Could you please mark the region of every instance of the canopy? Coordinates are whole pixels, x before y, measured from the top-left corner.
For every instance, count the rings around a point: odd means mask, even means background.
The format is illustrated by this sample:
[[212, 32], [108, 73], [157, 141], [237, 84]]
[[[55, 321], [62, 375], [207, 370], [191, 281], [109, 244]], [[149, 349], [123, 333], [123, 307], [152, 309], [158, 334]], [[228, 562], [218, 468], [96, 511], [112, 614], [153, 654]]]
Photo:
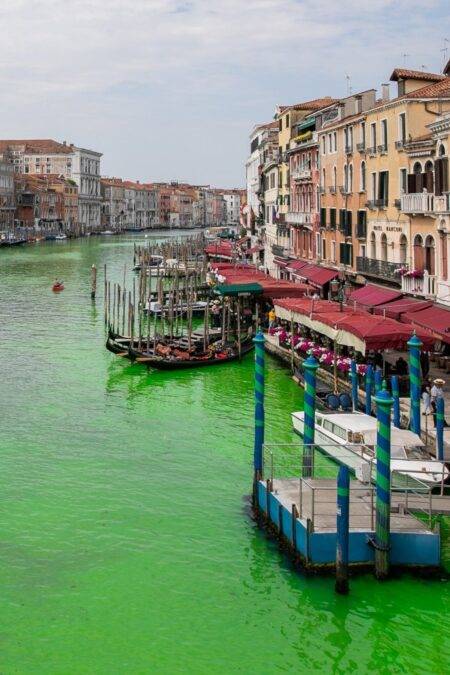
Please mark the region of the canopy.
[[214, 292], [221, 295], [226, 296], [234, 296], [254, 294], [262, 294], [263, 290], [262, 286], [257, 283], [242, 283], [240, 284], [223, 284], [219, 285], [214, 288]]
[[381, 315], [398, 320], [402, 320], [402, 315], [408, 312], [416, 312], [429, 307], [433, 304], [429, 301], [408, 297], [404, 297], [378, 306], [373, 309], [373, 314]]
[[216, 257], [227, 258], [231, 259], [233, 254], [233, 247], [231, 241], [217, 241], [206, 246], [205, 251], [206, 254], [212, 257]]
[[339, 272], [336, 270], [313, 264], [307, 263], [303, 261], [296, 261], [299, 265], [295, 268], [293, 264], [289, 264], [288, 269], [292, 269], [295, 275], [296, 276], [307, 281], [316, 288], [320, 288], [327, 283], [338, 276]]
[[221, 275], [225, 277], [227, 285], [235, 284], [233, 285], [255, 284], [261, 287], [264, 296], [271, 299], [282, 297], [286, 298], [299, 298], [304, 296], [313, 290], [312, 287], [302, 283], [296, 283], [285, 280], [278, 280], [271, 277], [258, 270], [252, 265], [233, 265], [229, 263], [216, 263], [215, 266], [219, 271]]
[[[404, 350], [412, 332], [409, 326], [391, 319], [372, 315], [362, 310], [353, 310], [348, 307], [343, 307], [341, 312], [338, 303], [328, 301], [302, 298], [304, 299], [285, 299], [277, 300], [275, 304], [275, 310], [278, 317], [289, 320], [292, 318], [297, 322], [335, 341], [339, 344], [351, 347], [362, 353], [371, 349], [375, 350], [392, 349]], [[432, 346], [433, 338], [424, 331], [420, 331], [420, 337], [426, 346]]]
[[370, 284], [369, 284], [352, 292], [349, 298], [349, 303], [356, 303], [356, 306], [361, 308], [368, 309], [381, 305], [402, 297], [402, 292], [385, 288]]
[[414, 326], [428, 329], [432, 334], [435, 339], [443, 341], [450, 345], [450, 310], [448, 310], [434, 305], [420, 311], [407, 313], [402, 317], [404, 321], [407, 321]]

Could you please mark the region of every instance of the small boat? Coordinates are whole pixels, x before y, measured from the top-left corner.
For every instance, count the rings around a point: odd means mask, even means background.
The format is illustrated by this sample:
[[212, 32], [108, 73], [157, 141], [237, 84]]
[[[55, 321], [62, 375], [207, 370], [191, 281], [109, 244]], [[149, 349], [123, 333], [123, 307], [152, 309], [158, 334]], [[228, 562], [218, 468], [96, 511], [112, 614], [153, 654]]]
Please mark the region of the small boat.
[[104, 230], [106, 231], [102, 231], [98, 234], [102, 235], [106, 235], [108, 236], [116, 234], [113, 231], [109, 230]]
[[[163, 256], [157, 255], [156, 254], [150, 256], [149, 260], [145, 262], [144, 266], [146, 267], [157, 268], [163, 264], [164, 260]], [[142, 265], [143, 264], [139, 263], [135, 265], [134, 264], [133, 270], [135, 271], [139, 271], [142, 269]]]
[[45, 235], [45, 240], [47, 241], [51, 241], [56, 240], [56, 235], [54, 234], [49, 234]]
[[[166, 316], [170, 315], [171, 309], [169, 305], [162, 306], [159, 302], [154, 301], [150, 301], [144, 309], [144, 312], [152, 314], [160, 317], [161, 315]], [[198, 301], [191, 304], [192, 316], [202, 316], [205, 312], [206, 307], [208, 303], [205, 301]], [[172, 309], [174, 314], [179, 314], [186, 315], [188, 311], [188, 306], [185, 302], [180, 305], [174, 305]]]
[[55, 292], [59, 292], [64, 290], [64, 286], [63, 282], [55, 282], [52, 287], [52, 291]]
[[[354, 472], [357, 478], [366, 482], [375, 482], [377, 422], [376, 418], [359, 412], [347, 413], [328, 413], [316, 412], [315, 435], [315, 443], [320, 450], [338, 463], [346, 465]], [[436, 486], [449, 479], [450, 473], [443, 463], [435, 460], [426, 452], [424, 444], [420, 437], [412, 432], [391, 426], [391, 470], [397, 474], [396, 484], [399, 478], [407, 479], [417, 485]], [[303, 437], [304, 430], [304, 412], [292, 412], [293, 430]]]
[[162, 370], [175, 370], [219, 365], [225, 363], [237, 360], [252, 350], [254, 346], [252, 337], [248, 337], [241, 344], [240, 354], [236, 342], [232, 345], [227, 344], [225, 345], [219, 342], [214, 343], [208, 351], [191, 353], [187, 350], [168, 348], [168, 350], [163, 354], [161, 349], [156, 348], [155, 353], [149, 356], [148, 363], [151, 367]]
[[63, 234], [58, 234], [53, 238], [57, 241], [67, 240], [67, 235]]

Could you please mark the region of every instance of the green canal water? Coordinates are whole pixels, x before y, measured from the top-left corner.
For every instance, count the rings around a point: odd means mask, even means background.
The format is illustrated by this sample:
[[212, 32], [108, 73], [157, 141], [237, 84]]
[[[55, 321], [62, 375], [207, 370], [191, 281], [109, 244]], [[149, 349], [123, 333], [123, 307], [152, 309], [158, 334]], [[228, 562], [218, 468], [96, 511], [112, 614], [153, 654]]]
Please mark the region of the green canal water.
[[[182, 373], [148, 372], [105, 351], [101, 275], [97, 304], [92, 306], [89, 296], [89, 269], [107, 264], [109, 278], [121, 281], [124, 264], [131, 268], [133, 238], [103, 238], [72, 242], [55, 242], [0, 252], [0, 348], [1, 370], [0, 409], [0, 618], [0, 673], [277, 673], [318, 672], [443, 673], [449, 669], [449, 583], [404, 578], [381, 584], [368, 575], [352, 581], [350, 597], [335, 597], [331, 578], [303, 578], [254, 524], [247, 507], [252, 475], [252, 356], [240, 364]], [[267, 375], [267, 441], [296, 442], [290, 430], [290, 412], [301, 405], [300, 391], [282, 367], [270, 360]], [[54, 277], [63, 277], [67, 289], [58, 296], [50, 291]]]

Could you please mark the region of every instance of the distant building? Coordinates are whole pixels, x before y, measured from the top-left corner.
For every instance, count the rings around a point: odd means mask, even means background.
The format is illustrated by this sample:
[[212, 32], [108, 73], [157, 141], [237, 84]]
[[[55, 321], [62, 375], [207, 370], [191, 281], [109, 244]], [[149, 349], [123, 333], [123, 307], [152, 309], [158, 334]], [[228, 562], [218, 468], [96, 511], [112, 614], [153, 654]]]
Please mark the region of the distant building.
[[14, 178], [13, 167], [11, 163], [4, 161], [0, 161], [0, 231], [10, 229], [14, 225], [15, 205]]
[[92, 231], [100, 228], [101, 199], [100, 190], [100, 167], [101, 153], [75, 146], [66, 142], [60, 143], [51, 139], [41, 139], [19, 140], [0, 140], [0, 154], [6, 159], [12, 163], [16, 174], [32, 174], [55, 175], [74, 180], [78, 187], [78, 221], [81, 231]]

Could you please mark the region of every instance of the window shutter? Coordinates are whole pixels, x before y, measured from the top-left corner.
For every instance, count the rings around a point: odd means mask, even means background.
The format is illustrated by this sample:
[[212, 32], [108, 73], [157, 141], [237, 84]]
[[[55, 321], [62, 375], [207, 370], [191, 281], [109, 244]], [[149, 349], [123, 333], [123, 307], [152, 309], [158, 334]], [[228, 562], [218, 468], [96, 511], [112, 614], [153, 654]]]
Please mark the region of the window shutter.
[[408, 174], [407, 179], [407, 190], [408, 194], [411, 194], [416, 192], [416, 175], [414, 174]]
[[345, 248], [346, 248], [344, 243], [340, 243], [340, 263], [345, 264]]
[[323, 227], [327, 226], [326, 225], [326, 212], [327, 212], [326, 208], [321, 208], [320, 213], [320, 225]]
[[434, 189], [434, 185], [433, 172], [428, 170], [425, 174], [425, 186], [427, 190], [429, 193], [433, 193]]
[[424, 174], [420, 173], [421, 174], [416, 174], [416, 193], [420, 193], [423, 191], [424, 183], [423, 177], [424, 179]]
[[442, 192], [446, 192], [449, 190], [448, 173], [448, 159], [446, 156], [445, 158], [441, 158], [442, 164]]
[[389, 173], [387, 170], [385, 173], [385, 185], [384, 196], [385, 204], [388, 205], [389, 201]]
[[435, 195], [441, 196], [443, 191], [442, 180], [442, 159], [438, 157], [435, 161]]

